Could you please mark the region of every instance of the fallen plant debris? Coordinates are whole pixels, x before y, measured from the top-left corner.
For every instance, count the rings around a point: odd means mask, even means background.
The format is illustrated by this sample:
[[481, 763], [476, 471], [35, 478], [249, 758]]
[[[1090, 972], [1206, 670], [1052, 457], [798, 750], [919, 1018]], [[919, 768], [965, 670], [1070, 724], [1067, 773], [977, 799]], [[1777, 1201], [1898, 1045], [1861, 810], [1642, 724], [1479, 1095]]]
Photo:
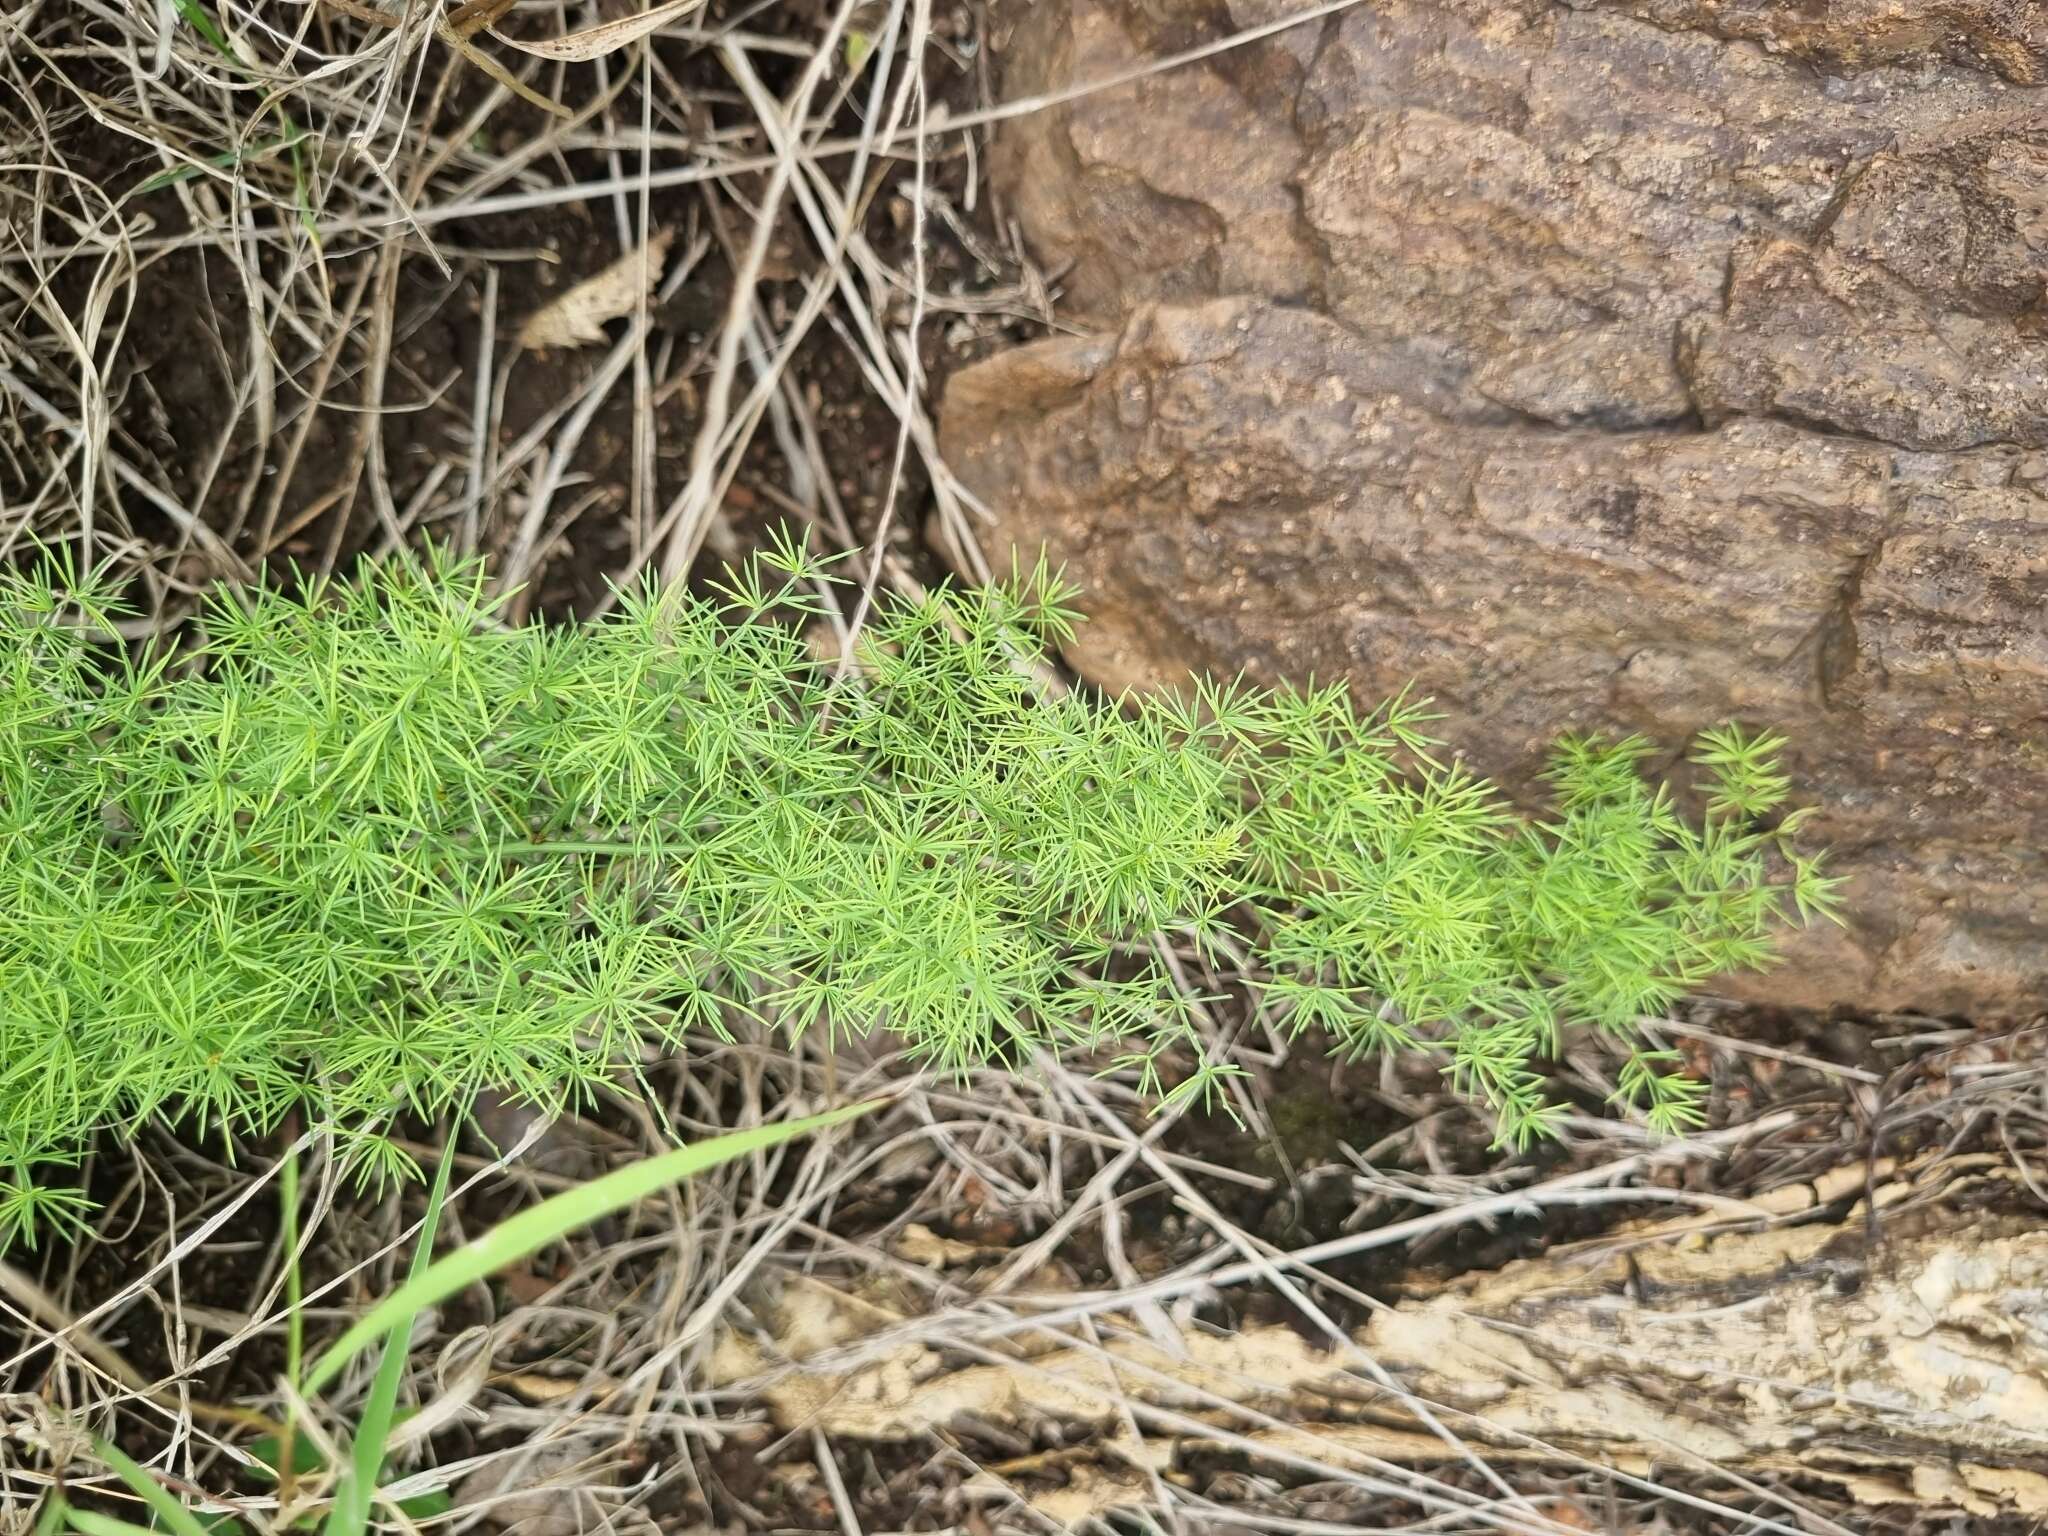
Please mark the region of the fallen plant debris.
[[665, 230], [656, 232], [642, 247], [626, 252], [601, 271], [575, 284], [528, 318], [520, 330], [520, 343], [529, 348], [567, 348], [605, 341], [604, 323], [632, 314], [645, 301], [661, 277], [674, 232]]
[[[1195, 1046], [1194, 999], [1154, 952], [1153, 934], [1252, 949], [1259, 1000], [1291, 1031], [1324, 1030], [1357, 1053], [1443, 1036], [1454, 1082], [1492, 1105], [1510, 1141], [1541, 1134], [1553, 1113], [1531, 1062], [1578, 1020], [1623, 1033], [1719, 971], [1767, 964], [1774, 925], [1827, 907], [1830, 883], [1789, 843], [1798, 812], [1766, 826], [1789, 792], [1768, 738], [1710, 732], [1695, 753], [1711, 789], [1697, 823], [1637, 772], [1646, 742], [1567, 741], [1558, 751], [1553, 817], [1523, 822], [1481, 780], [1432, 760], [1421, 708], [1403, 699], [1362, 717], [1341, 689], [1289, 694], [1205, 684], [1188, 700], [1039, 699], [1020, 663], [1069, 624], [1063, 587], [1044, 569], [1010, 586], [882, 604], [862, 638], [860, 686], [816, 662], [796, 618], [818, 613], [823, 565], [788, 541], [709, 596], [644, 588], [603, 624], [556, 630], [501, 625], [476, 564], [394, 563], [357, 587], [239, 591], [215, 599], [195, 648], [131, 655], [93, 640], [112, 620], [97, 592], [50, 569], [0, 585], [0, 1129], [0, 1231], [17, 1238], [76, 1212], [80, 1197], [33, 1170], [75, 1156], [94, 1131], [180, 1114], [221, 1132], [264, 1133], [295, 1108], [337, 1128], [359, 1170], [406, 1173], [411, 1160], [379, 1131], [397, 1109], [438, 1116], [485, 1090], [560, 1105], [641, 1056], [644, 1039], [724, 1032], [735, 1007], [796, 1034], [891, 1028], [943, 1069], [1016, 1061], [1031, 1045], [1116, 1046], [1165, 1099], [1206, 1092], [1226, 1068]], [[1645, 1048], [1628, 1057], [1617, 1090], [1668, 1129], [1694, 1118], [1700, 1086]], [[1183, 1044], [1197, 1060], [1169, 1087], [1167, 1054]]]
[[[814, 1276], [787, 1276], [760, 1311], [765, 1327], [722, 1335], [712, 1373], [730, 1391], [767, 1401], [778, 1427], [865, 1442], [914, 1440], [968, 1423], [985, 1437], [1049, 1422], [1092, 1426], [1070, 1449], [988, 1468], [990, 1490], [1017, 1496], [1005, 1478], [1054, 1483], [1028, 1495], [1034, 1509], [1067, 1525], [1152, 1502], [1153, 1482], [1205, 1447], [1272, 1463], [1377, 1471], [1445, 1463], [1466, 1448], [1490, 1461], [1600, 1466], [1648, 1488], [1659, 1474], [1795, 1475], [1829, 1484], [1860, 1505], [1914, 1504], [1982, 1516], [2048, 1516], [2048, 1316], [2048, 1230], [2019, 1212], [2020, 1178], [2009, 1162], [1932, 1155], [1900, 1169], [1853, 1167], [1697, 1215], [1618, 1228], [1584, 1254], [1555, 1253], [1436, 1286], [1377, 1311], [1352, 1339], [1311, 1339], [1292, 1326], [1187, 1330], [1169, 1347], [1113, 1306], [1092, 1314], [1098, 1344], [1027, 1324], [977, 1343], [972, 1329], [939, 1328], [927, 1343], [901, 1293], [879, 1277], [842, 1286]], [[2009, 1211], [1959, 1224], [1954, 1202]], [[1430, 1427], [1429, 1412], [1455, 1428], [1455, 1442]]]

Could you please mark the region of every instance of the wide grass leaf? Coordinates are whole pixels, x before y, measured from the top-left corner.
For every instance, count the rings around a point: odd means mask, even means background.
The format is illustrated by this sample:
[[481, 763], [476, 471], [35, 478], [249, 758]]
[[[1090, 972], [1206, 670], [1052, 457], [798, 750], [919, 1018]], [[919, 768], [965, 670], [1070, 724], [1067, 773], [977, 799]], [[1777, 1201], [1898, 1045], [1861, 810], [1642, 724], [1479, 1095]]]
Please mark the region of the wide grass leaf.
[[723, 1163], [853, 1119], [877, 1107], [873, 1100], [797, 1120], [730, 1133], [633, 1164], [550, 1198], [504, 1222], [480, 1238], [442, 1257], [408, 1280], [343, 1333], [314, 1363], [304, 1384], [307, 1394], [317, 1393], [332, 1383], [358, 1352], [397, 1330], [408, 1330], [415, 1315], [557, 1239], [673, 1184]]

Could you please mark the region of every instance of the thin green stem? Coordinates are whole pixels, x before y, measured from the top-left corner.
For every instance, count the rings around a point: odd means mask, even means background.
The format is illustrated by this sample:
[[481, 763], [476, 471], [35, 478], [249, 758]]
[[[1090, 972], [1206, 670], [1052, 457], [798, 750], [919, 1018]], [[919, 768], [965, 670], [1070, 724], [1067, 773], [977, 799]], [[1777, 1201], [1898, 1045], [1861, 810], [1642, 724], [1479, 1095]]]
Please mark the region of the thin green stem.
[[[386, 1443], [395, 1420], [397, 1400], [409, 1356], [410, 1328], [394, 1329], [389, 1335], [350, 1447], [348, 1469], [344, 1473], [335, 1504], [322, 1528], [326, 1536], [363, 1536], [386, 1457]], [[451, 1176], [463, 1116], [453, 1120], [429, 1190], [426, 1209], [408, 1271], [408, 1282], [416, 1283], [432, 1264], [434, 1246]]]
[[279, 1439], [280, 1450], [277, 1465], [281, 1508], [289, 1505], [295, 1480], [297, 1413], [302, 1394], [302, 1372], [304, 1348], [303, 1279], [300, 1261], [300, 1197], [298, 1148], [295, 1143], [296, 1114], [287, 1121], [284, 1133], [295, 1141], [287, 1147], [280, 1170], [280, 1193], [284, 1263], [286, 1378], [289, 1388], [285, 1421]]
[[627, 857], [647, 854], [650, 850], [648, 845], [613, 841], [566, 840], [497, 844], [472, 844], [465, 850], [475, 856], [514, 859], [537, 858], [559, 855], [564, 856]]
[[[321, 245], [306, 172], [302, 146], [307, 135], [280, 101], [272, 108], [282, 131], [276, 143], [288, 148], [293, 174], [295, 207], [301, 226], [316, 249]], [[174, 0], [177, 11], [235, 72], [249, 77], [253, 73], [234, 49], [223, 29], [198, 0]], [[181, 175], [193, 173], [190, 167], [181, 172], [164, 173], [150, 180], [137, 190], [143, 192], [158, 189]], [[241, 164], [243, 155], [256, 151], [229, 151], [230, 164]]]

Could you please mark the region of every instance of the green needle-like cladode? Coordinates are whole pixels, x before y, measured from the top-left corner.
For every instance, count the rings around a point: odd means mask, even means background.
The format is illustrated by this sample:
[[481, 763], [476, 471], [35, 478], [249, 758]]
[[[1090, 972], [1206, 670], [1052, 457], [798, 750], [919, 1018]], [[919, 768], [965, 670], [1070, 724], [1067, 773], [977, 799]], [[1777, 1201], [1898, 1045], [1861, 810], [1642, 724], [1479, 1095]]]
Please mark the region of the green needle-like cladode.
[[[1420, 710], [1402, 701], [1362, 716], [1341, 688], [1288, 693], [1212, 684], [1142, 701], [1043, 695], [1028, 666], [1071, 622], [1052, 578], [881, 605], [849, 675], [815, 659], [799, 626], [825, 573], [787, 547], [706, 595], [640, 593], [601, 624], [506, 627], [474, 566], [406, 562], [298, 597], [264, 589], [224, 592], [184, 648], [139, 655], [106, 641], [101, 595], [52, 568], [0, 580], [0, 1243], [77, 1214], [79, 1197], [49, 1175], [100, 1131], [173, 1115], [217, 1133], [260, 1134], [295, 1108], [337, 1129], [362, 1166], [396, 1168], [403, 1158], [379, 1133], [396, 1111], [437, 1114], [484, 1088], [558, 1102], [664, 1042], [752, 1013], [783, 1029], [894, 1030], [941, 1067], [1020, 1061], [1036, 1045], [1121, 1050], [1154, 1092], [1201, 1092], [1222, 1068], [1193, 1049], [1191, 1003], [1162, 966], [1160, 938], [1245, 957], [1258, 1000], [1289, 1028], [1322, 1030], [1351, 1052], [1440, 1040], [1456, 1082], [1493, 1104], [1509, 1139], [1540, 1133], [1549, 1113], [1533, 1063], [1575, 1021], [1624, 1033], [1719, 972], [1763, 966], [1777, 924], [1827, 906], [1830, 883], [1790, 851], [1774, 742], [1726, 729], [1701, 742], [1712, 803], [1694, 820], [1637, 772], [1646, 744], [1567, 741], [1556, 753], [1554, 813], [1532, 823], [1469, 774], [1431, 762]], [[1693, 1116], [1696, 1086], [1641, 1055], [1624, 1084], [1667, 1127]]]

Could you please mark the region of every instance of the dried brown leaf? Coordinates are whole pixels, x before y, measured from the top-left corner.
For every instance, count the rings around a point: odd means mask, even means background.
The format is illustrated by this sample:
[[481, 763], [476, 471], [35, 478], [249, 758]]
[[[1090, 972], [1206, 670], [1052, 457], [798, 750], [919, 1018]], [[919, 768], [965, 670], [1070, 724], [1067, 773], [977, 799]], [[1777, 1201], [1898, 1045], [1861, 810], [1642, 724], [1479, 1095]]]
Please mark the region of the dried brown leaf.
[[476, 48], [458, 32], [443, 23], [436, 23], [437, 35], [476, 69], [520, 98], [552, 115], [566, 119], [572, 115], [567, 107], [529, 86], [489, 55]]
[[521, 344], [532, 349], [571, 347], [605, 341], [604, 323], [633, 313], [660, 277], [674, 232], [662, 229], [649, 238], [644, 247], [627, 252], [598, 273], [572, 286], [528, 318], [520, 332]]
[[969, 1266], [1001, 1257], [1008, 1250], [969, 1243], [937, 1234], [922, 1224], [912, 1223], [905, 1227], [892, 1244], [895, 1255], [906, 1262], [923, 1267], [939, 1269]]
[[598, 24], [561, 37], [540, 40], [500, 39], [508, 46], [537, 57], [561, 61], [584, 62], [608, 55], [653, 32], [668, 22], [699, 7], [704, 0], [669, 0], [637, 15]]

